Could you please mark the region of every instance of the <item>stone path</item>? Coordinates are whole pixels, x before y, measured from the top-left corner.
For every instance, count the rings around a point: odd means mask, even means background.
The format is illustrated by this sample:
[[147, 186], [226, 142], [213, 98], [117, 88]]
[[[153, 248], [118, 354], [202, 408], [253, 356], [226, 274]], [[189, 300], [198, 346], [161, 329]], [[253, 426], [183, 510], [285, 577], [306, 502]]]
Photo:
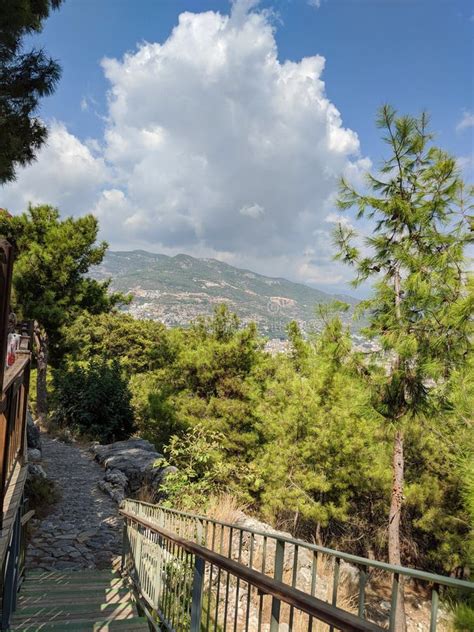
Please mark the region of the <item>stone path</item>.
[[93, 459], [87, 448], [76, 444], [67, 444], [43, 434], [42, 439], [42, 464], [49, 478], [55, 482], [61, 494], [61, 498], [44, 520], [32, 520], [32, 534], [27, 551], [26, 567], [47, 570], [56, 570], [96, 568], [100, 569], [109, 568], [121, 551], [122, 522], [118, 515], [117, 506], [111, 498], [98, 489], [97, 483], [103, 478], [104, 471]]

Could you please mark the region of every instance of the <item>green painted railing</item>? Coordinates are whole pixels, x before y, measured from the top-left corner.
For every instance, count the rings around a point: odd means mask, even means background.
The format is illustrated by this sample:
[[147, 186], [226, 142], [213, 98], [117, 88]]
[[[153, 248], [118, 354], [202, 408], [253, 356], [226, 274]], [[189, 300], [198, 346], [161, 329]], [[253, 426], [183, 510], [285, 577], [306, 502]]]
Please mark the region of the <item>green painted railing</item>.
[[161, 629], [173, 631], [263, 632], [318, 632], [322, 630], [396, 630], [395, 619], [399, 583], [403, 579], [406, 593], [417, 598], [424, 592], [430, 598], [429, 631], [434, 632], [438, 626], [440, 593], [474, 590], [473, 583], [409, 568], [396, 566], [315, 545], [271, 532], [261, 531], [192, 514], [132, 500], [126, 500], [120, 509], [125, 519], [124, 538], [124, 565], [140, 594], [160, 622]]

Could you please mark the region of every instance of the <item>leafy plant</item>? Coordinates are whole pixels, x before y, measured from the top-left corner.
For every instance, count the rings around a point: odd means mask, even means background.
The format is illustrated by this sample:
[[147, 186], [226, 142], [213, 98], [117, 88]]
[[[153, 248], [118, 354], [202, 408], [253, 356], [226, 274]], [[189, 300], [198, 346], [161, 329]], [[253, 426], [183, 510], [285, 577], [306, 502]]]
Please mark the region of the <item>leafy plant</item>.
[[110, 442], [128, 438], [133, 431], [133, 412], [131, 406], [131, 395], [127, 381], [118, 362], [101, 359], [95, 359], [86, 365], [74, 364], [68, 368], [56, 370], [54, 374], [54, 402], [55, 406], [53, 421], [60, 427], [67, 427], [74, 432], [79, 432], [102, 442]]
[[167, 506], [182, 509], [204, 511], [213, 493], [223, 489], [229, 474], [229, 467], [223, 460], [221, 447], [223, 438], [221, 434], [207, 430], [199, 424], [180, 437], [174, 435], [165, 449], [166, 458], [160, 459], [154, 464], [158, 468], [169, 467], [178, 468], [166, 475], [160, 489], [160, 493], [164, 495], [165, 499], [163, 503]]

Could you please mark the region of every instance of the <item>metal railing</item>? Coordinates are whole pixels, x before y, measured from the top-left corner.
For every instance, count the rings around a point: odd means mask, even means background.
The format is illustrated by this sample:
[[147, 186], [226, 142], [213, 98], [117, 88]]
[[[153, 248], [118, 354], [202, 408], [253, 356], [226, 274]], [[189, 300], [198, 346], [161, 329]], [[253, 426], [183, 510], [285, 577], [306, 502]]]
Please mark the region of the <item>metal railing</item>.
[[[266, 631], [318, 632], [322, 629], [387, 629], [394, 632], [399, 582], [404, 581], [407, 599], [430, 599], [429, 630], [435, 632], [438, 624], [440, 591], [474, 591], [473, 583], [409, 568], [392, 565], [315, 545], [272, 532], [261, 531], [159, 506], [126, 499], [120, 511], [126, 519], [125, 542], [127, 547], [126, 562], [144, 598], [158, 614], [164, 628], [168, 630]], [[190, 599], [195, 559], [187, 559], [190, 554], [205, 559], [204, 581], [206, 594], [202, 611], [205, 623], [199, 628], [184, 627], [178, 616], [185, 596]], [[310, 613], [290, 600], [287, 590], [294, 590], [336, 612], [350, 614], [362, 627], [344, 627], [345, 622], [331, 623], [324, 618], [328, 610]], [[221, 557], [237, 564], [242, 568], [258, 573], [260, 580], [270, 578], [285, 587], [285, 595], [276, 595], [256, 583], [256, 577], [244, 579], [233, 566], [231, 570], [223, 568]], [[184, 543], [193, 543], [203, 549], [198, 553], [185, 547]], [[208, 554], [217, 554], [220, 561], [210, 559]], [[321, 628], [324, 621], [329, 625]]]
[[[159, 629], [188, 632], [239, 630], [268, 630], [276, 632], [279, 628], [282, 604], [288, 606], [311, 629], [314, 621], [319, 621], [329, 625], [329, 629], [351, 632], [381, 632], [381, 628], [354, 615], [316, 598], [252, 568], [160, 527], [153, 522], [122, 509], [120, 513], [125, 518], [123, 569], [131, 578], [140, 595], [155, 613]], [[257, 621], [251, 623], [251, 601], [260, 604]], [[271, 607], [267, 609], [262, 605], [265, 598], [271, 598]], [[239, 599], [239, 589], [243, 598]], [[294, 628], [292, 623], [287, 629]]]

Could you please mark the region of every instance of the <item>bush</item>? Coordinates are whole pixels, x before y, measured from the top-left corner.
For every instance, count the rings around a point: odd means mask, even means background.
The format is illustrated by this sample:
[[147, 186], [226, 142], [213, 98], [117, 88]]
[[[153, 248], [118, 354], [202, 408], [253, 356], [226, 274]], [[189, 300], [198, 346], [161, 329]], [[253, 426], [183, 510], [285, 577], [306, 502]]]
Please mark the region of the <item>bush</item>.
[[129, 437], [133, 430], [133, 417], [130, 392], [128, 382], [116, 360], [110, 362], [103, 359], [94, 359], [87, 365], [75, 364], [65, 369], [56, 370], [53, 378], [54, 392], [54, 406], [53, 421], [61, 428], [67, 427], [73, 431], [103, 442], [111, 442]]
[[157, 468], [172, 466], [178, 469], [174, 472], [170, 472], [165, 478], [160, 487], [160, 492], [165, 498], [163, 505], [186, 510], [198, 510], [202, 513], [206, 508], [213, 493], [225, 491], [224, 481], [228, 479], [232, 467], [224, 462], [221, 450], [222, 436], [218, 433], [207, 430], [199, 424], [181, 437], [173, 436], [165, 448], [165, 452], [168, 458], [159, 459], [156, 464]]
[[42, 478], [38, 476], [27, 477], [24, 494], [28, 501], [28, 508], [34, 510], [37, 518], [45, 518], [51, 510], [53, 505], [59, 501], [61, 497], [60, 492], [53, 480]]

